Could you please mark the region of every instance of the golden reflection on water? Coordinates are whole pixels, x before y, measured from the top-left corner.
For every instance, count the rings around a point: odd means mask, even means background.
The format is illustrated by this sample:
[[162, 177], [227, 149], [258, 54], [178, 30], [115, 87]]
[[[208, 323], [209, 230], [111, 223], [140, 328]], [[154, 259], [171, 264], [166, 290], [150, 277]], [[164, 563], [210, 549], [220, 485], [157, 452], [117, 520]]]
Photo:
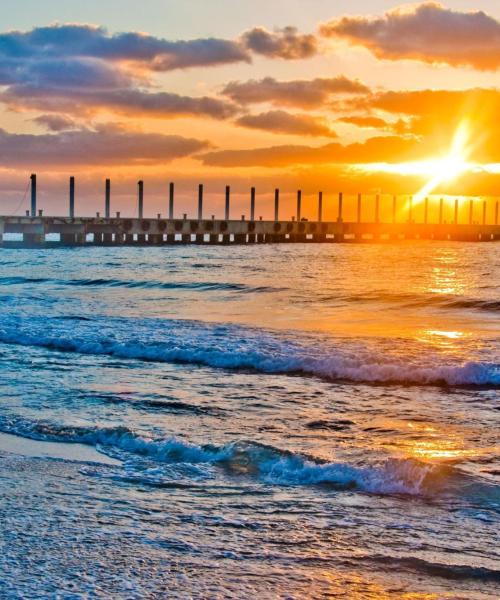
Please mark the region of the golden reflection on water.
[[[400, 589], [388, 591], [386, 587], [375, 581], [366, 579], [366, 577], [353, 571], [351, 571], [347, 574], [336, 571], [323, 571], [315, 575], [320, 577], [326, 584], [328, 590], [325, 595], [324, 590], [319, 591], [311, 589], [309, 592], [311, 597], [348, 598], [351, 600], [395, 600], [396, 598], [400, 600], [438, 600], [438, 598], [446, 598], [448, 595], [411, 591], [404, 591]], [[398, 582], [394, 587], [400, 587], [402, 583]], [[410, 587], [406, 582], [403, 587]]]
[[423, 462], [442, 463], [450, 463], [463, 461], [490, 453], [494, 448], [476, 448], [466, 440], [470, 433], [449, 427], [422, 422], [389, 420], [381, 419], [376, 425], [392, 432], [390, 436], [381, 441], [381, 445], [392, 453], [399, 457], [415, 459]]

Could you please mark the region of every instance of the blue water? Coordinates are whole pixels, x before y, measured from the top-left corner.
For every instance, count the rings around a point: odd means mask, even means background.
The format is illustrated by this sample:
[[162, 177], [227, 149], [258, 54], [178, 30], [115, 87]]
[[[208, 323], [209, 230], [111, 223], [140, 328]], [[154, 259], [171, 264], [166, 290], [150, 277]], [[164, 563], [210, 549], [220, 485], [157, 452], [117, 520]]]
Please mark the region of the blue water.
[[408, 244], [227, 247], [104, 248], [33, 250], [0, 249], [0, 598], [293, 598], [316, 597], [379, 598], [497, 598], [500, 575], [498, 526], [500, 506], [499, 416], [500, 402], [500, 245], [425, 242]]

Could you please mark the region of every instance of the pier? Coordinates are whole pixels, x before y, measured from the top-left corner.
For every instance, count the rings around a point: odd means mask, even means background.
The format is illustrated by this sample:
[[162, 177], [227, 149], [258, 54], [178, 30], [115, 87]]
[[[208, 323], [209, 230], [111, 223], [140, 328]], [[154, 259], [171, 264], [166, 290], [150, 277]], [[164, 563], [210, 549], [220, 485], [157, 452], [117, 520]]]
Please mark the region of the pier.
[[[69, 178], [68, 216], [47, 216], [37, 208], [37, 189], [36, 174], [31, 176], [31, 206], [24, 216], [0, 216], [0, 247], [114, 246], [153, 246], [183, 244], [229, 245], [234, 244], [278, 243], [361, 243], [406, 240], [446, 240], [476, 242], [500, 241], [500, 227], [498, 223], [498, 199], [495, 204], [493, 222], [487, 222], [486, 202], [482, 201], [480, 223], [473, 219], [473, 200], [469, 200], [468, 223], [460, 223], [458, 219], [458, 200], [454, 201], [453, 219], [450, 223], [443, 220], [443, 199], [439, 201], [439, 216], [436, 223], [429, 220], [429, 199], [424, 200], [422, 221], [417, 223], [413, 216], [413, 203], [409, 198], [406, 217], [401, 223], [397, 219], [397, 197], [393, 197], [391, 220], [385, 223], [380, 216], [380, 198], [376, 195], [373, 216], [361, 218], [363, 198], [360, 193], [356, 199], [356, 219], [344, 222], [345, 199], [342, 193], [338, 193], [337, 219], [323, 222], [324, 196], [322, 192], [318, 192], [317, 217], [314, 221], [302, 218], [302, 191], [297, 191], [296, 214], [288, 220], [280, 219], [280, 191], [276, 189], [274, 195], [274, 220], [256, 219], [256, 190], [252, 187], [250, 191], [249, 217], [231, 218], [231, 188], [226, 186], [224, 198], [224, 219], [206, 218], [203, 208], [203, 185], [199, 184], [197, 213], [193, 218], [183, 213], [181, 218], [175, 218], [174, 183], [170, 183], [168, 189], [168, 217], [157, 214], [155, 218], [144, 217], [144, 182], [139, 180], [137, 191], [137, 217], [129, 218], [117, 212], [111, 217], [111, 180], [105, 180], [104, 213], [89, 217], [75, 215], [75, 179]], [[5, 234], [17, 234], [23, 237], [18, 241], [5, 239]]]

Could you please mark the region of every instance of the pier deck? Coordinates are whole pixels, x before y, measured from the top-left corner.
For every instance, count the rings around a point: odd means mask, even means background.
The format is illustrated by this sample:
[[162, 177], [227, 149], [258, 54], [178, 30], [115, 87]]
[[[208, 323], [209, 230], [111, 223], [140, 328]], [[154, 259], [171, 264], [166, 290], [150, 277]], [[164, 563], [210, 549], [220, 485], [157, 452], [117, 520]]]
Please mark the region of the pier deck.
[[[305, 243], [374, 242], [422, 239], [430, 240], [483, 241], [500, 240], [500, 225], [461, 224], [387, 223], [361, 223], [337, 221], [331, 222], [307, 221], [266, 221], [201, 219], [121, 218], [29, 216], [19, 217], [0, 216], [0, 245], [30, 247], [53, 246], [128, 245], [220, 244], [283, 243]], [[17, 241], [5, 240], [5, 234], [22, 234], [22, 240]], [[59, 241], [54, 241], [54, 236], [46, 237], [51, 234], [59, 234]]]

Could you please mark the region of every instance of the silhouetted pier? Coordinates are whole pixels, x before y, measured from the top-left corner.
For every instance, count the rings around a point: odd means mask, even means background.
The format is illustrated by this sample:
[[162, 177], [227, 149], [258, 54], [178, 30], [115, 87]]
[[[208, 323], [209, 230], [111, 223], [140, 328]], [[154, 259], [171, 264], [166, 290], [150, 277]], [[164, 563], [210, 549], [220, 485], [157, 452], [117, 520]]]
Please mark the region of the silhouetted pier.
[[[225, 188], [224, 219], [206, 218], [203, 209], [203, 185], [198, 186], [198, 209], [195, 219], [183, 213], [182, 218], [174, 217], [174, 183], [169, 184], [168, 217], [144, 218], [144, 186], [142, 181], [138, 181], [137, 218], [122, 217], [119, 212], [111, 217], [111, 180], [105, 181], [104, 216], [97, 213], [95, 217], [75, 217], [75, 179], [70, 177], [68, 216], [47, 216], [37, 209], [37, 194], [36, 175], [31, 175], [31, 208], [25, 216], [0, 216], [0, 245], [29, 247], [140, 245], [208, 244], [299, 243], [374, 242], [417, 239], [471, 241], [500, 241], [500, 227], [498, 223], [498, 200], [495, 204], [493, 223], [487, 222], [486, 201], [482, 201], [482, 220], [478, 223], [473, 220], [473, 200], [469, 200], [468, 223], [459, 223], [458, 199], [454, 203], [453, 221], [448, 223], [443, 220], [443, 199], [439, 201], [439, 217], [435, 223], [429, 221], [429, 199], [424, 200], [422, 223], [414, 221], [412, 200], [408, 201], [406, 219], [398, 223], [397, 197], [393, 197], [391, 220], [384, 223], [380, 218], [380, 197], [376, 195], [372, 219], [362, 220], [363, 197], [359, 194], [356, 200], [356, 220], [344, 221], [344, 198], [342, 192], [338, 196], [337, 218], [333, 221], [323, 221], [323, 193], [318, 193], [317, 221], [302, 219], [302, 191], [297, 192], [296, 214], [289, 220], [280, 219], [280, 195], [277, 189], [274, 195], [274, 220], [255, 219], [256, 189], [251, 187], [249, 219], [244, 215], [237, 219], [230, 219], [230, 187]], [[22, 241], [5, 240], [5, 234], [22, 234]], [[46, 238], [57, 233], [59, 240]]]

